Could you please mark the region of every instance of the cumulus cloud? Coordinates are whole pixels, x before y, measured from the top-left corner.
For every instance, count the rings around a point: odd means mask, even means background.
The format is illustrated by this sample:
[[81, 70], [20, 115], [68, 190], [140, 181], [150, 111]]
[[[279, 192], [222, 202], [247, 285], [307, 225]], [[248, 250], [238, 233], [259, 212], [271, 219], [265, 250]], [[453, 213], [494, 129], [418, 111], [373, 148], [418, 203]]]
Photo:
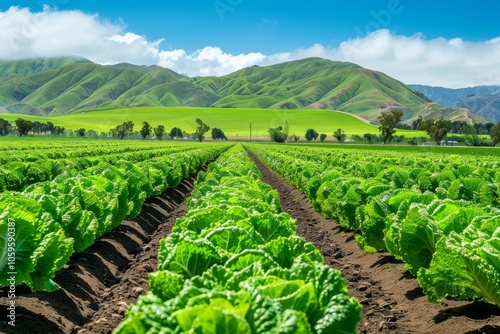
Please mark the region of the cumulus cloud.
[[384, 72], [406, 83], [419, 83], [456, 88], [461, 87], [479, 85], [499, 84], [500, 72], [500, 37], [482, 42], [470, 42], [457, 38], [448, 40], [443, 38], [428, 40], [420, 33], [410, 37], [393, 35], [387, 30], [383, 29], [372, 33], [365, 37], [345, 41], [336, 49], [332, 51], [331, 56], [341, 60], [350, 61], [369, 68]]
[[261, 53], [253, 53], [234, 55], [223, 52], [220, 48], [208, 46], [191, 54], [187, 54], [184, 50], [165, 51], [159, 52], [159, 65], [165, 67], [170, 68], [180, 73], [184, 73], [190, 76], [195, 76], [224, 75], [249, 66], [266, 62], [267, 56]]
[[328, 47], [318, 44], [292, 51], [268, 55], [258, 52], [233, 55], [215, 46], [206, 46], [195, 52], [189, 53], [182, 49], [172, 50], [161, 50], [161, 40], [151, 42], [147, 37], [128, 32], [123, 24], [110, 22], [96, 15], [92, 15], [77, 11], [59, 11], [46, 7], [40, 12], [32, 12], [26, 8], [12, 7], [4, 12], [0, 12], [0, 46], [0, 59], [22, 59], [36, 57], [49, 57], [75, 55], [85, 57], [100, 64], [112, 64], [122, 62], [145, 65], [156, 64], [190, 76], [224, 75], [248, 66], [257, 65], [262, 66], [309, 57], [321, 57], [333, 60], [349, 61], [370, 69], [381, 71], [405, 83], [416, 83], [456, 88], [477, 85], [500, 84], [500, 37], [482, 42], [471, 42], [456, 38], [449, 40], [442, 38], [428, 40], [421, 33], [410, 36], [396, 35], [385, 29], [378, 30], [364, 37], [350, 39], [335, 47]]
[[102, 19], [97, 15], [91, 15], [78, 11], [58, 11], [45, 7], [42, 12], [33, 13], [27, 8], [12, 7], [5, 12], [0, 12], [0, 46], [0, 59], [22, 59], [36, 57], [50, 57], [74, 55], [84, 57], [99, 63], [115, 63], [125, 61], [134, 63], [153, 64], [157, 63], [157, 48], [160, 42], [149, 42], [143, 37], [130, 33], [123, 34], [124, 28], [121, 24], [114, 24]]

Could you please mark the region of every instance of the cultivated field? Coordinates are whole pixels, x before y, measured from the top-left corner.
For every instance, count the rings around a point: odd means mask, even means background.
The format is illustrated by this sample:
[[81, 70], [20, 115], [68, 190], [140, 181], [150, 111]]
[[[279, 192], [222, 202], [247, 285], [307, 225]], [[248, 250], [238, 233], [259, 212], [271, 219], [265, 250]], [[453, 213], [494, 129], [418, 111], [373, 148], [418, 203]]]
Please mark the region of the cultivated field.
[[149, 141], [21, 139], [0, 140], [0, 236], [1, 331], [12, 333], [58, 333], [191, 333], [443, 333], [447, 334], [496, 333], [500, 331], [500, 263], [500, 179], [498, 150], [492, 149], [317, 145], [287, 145], [165, 142]]

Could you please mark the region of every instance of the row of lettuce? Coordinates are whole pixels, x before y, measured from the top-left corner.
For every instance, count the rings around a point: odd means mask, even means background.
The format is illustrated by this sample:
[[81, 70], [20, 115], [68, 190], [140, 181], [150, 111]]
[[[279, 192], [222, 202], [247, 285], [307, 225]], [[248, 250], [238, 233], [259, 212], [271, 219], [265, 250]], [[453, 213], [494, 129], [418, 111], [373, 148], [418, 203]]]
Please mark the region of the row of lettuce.
[[68, 138], [46, 137], [25, 137], [21, 138], [9, 137], [2, 137], [0, 140], [0, 153], [11, 152], [24, 152], [58, 150], [62, 149], [74, 151], [74, 150], [87, 149], [91, 150], [97, 147], [129, 147], [136, 149], [140, 147], [162, 146], [164, 145], [179, 144], [181, 143], [169, 142], [164, 142], [147, 140], [141, 141], [124, 141], [120, 140], [112, 141], [93, 140], [88, 138]]
[[418, 280], [430, 302], [441, 302], [446, 296], [464, 300], [483, 298], [500, 306], [500, 162], [496, 159], [461, 156], [445, 156], [429, 154], [398, 157], [372, 151], [305, 149], [296, 147], [252, 146], [252, 150], [274, 170], [306, 194], [316, 210], [325, 216], [336, 220], [343, 228], [360, 231], [355, 240], [365, 252], [389, 251], [395, 257], [405, 262], [407, 268]]
[[15, 148], [6, 150], [0, 150], [0, 165], [6, 164], [10, 162], [32, 162], [50, 159], [63, 159], [100, 156], [113, 154], [137, 152], [144, 150], [160, 149], [191, 146], [200, 146], [196, 143], [172, 142], [151, 142], [137, 141], [133, 142], [129, 141], [105, 142], [90, 142], [88, 141], [83, 144], [77, 145], [68, 145], [68, 143], [57, 142], [48, 147], [44, 146], [40, 147], [35, 146], [26, 148], [25, 150]]
[[187, 202], [187, 214], [176, 222], [172, 232], [167, 238], [161, 240], [158, 256], [158, 271], [149, 275], [150, 291], [140, 297], [127, 311], [125, 319], [115, 330], [114, 334], [139, 333], [292, 333], [296, 334], [315, 333], [355, 333], [356, 325], [361, 319], [361, 307], [357, 300], [349, 297], [346, 284], [340, 272], [326, 265], [319, 251], [311, 244], [296, 235], [295, 221], [286, 213], [281, 211], [277, 192], [261, 181], [258, 169], [249, 159], [242, 147], [238, 145], [226, 152], [215, 162], [210, 165], [207, 173], [200, 173], [191, 196]]
[[[174, 188], [190, 174], [195, 172], [229, 147], [226, 145], [211, 145], [203, 148], [167, 155], [136, 163], [122, 159], [113, 163], [103, 162], [78, 172], [70, 170], [61, 174], [50, 181], [32, 184], [21, 192], [5, 192], [0, 195], [0, 286], [18, 285], [25, 283], [34, 291], [53, 291], [59, 288], [53, 280], [56, 271], [62, 268], [74, 252], [80, 252], [94, 243], [95, 239], [118, 226], [126, 217], [132, 218], [138, 215], [146, 198], [150, 196], [160, 194], [168, 188]], [[9, 279], [14, 276], [15, 282]], [[8, 274], [15, 271], [15, 275]]]
[[[41, 158], [34, 161], [16, 161], [0, 165], [0, 193], [6, 190], [19, 191], [23, 190], [29, 185], [41, 182], [49, 181], [62, 174], [74, 175], [90, 167], [94, 167], [103, 162], [111, 164], [114, 164], [121, 160], [135, 163], [152, 159], [174, 153], [192, 150], [200, 147], [191, 145], [180, 145], [171, 147], [142, 149], [130, 152], [121, 148], [114, 150], [98, 150], [92, 153], [93, 155], [70, 158], [63, 158], [49, 159]], [[71, 151], [64, 156], [72, 157]], [[23, 155], [18, 155], [22, 159]], [[0, 153], [0, 160], [2, 155]]]

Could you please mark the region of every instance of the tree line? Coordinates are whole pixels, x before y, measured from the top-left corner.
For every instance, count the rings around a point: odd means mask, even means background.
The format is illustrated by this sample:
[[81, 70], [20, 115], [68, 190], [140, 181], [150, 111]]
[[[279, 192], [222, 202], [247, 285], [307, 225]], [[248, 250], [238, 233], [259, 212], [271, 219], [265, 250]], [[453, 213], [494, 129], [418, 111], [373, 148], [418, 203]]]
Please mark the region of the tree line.
[[[387, 111], [381, 112], [378, 118], [379, 124], [379, 134], [365, 133], [362, 138], [358, 135], [351, 136], [357, 141], [365, 140], [370, 144], [377, 142], [384, 144], [394, 142], [403, 142], [405, 137], [396, 135], [396, 129], [421, 130], [426, 132], [429, 137], [438, 145], [454, 144], [455, 139], [463, 139], [466, 145], [471, 146], [485, 146], [489, 145], [496, 146], [500, 141], [500, 122], [495, 124], [491, 123], [482, 124], [482, 123], [469, 124], [462, 121], [452, 121], [441, 119], [424, 119], [420, 116], [415, 119], [410, 126], [402, 123], [403, 113], [399, 108]], [[295, 134], [289, 135], [288, 123], [284, 126], [279, 126], [268, 130], [271, 141], [279, 143], [289, 141], [297, 141], [301, 138]], [[304, 136], [308, 142], [319, 138], [322, 143], [328, 136], [325, 134], [320, 134], [313, 129], [308, 129]], [[332, 137], [341, 143], [346, 142], [347, 134], [340, 128], [332, 134]], [[412, 138], [408, 140], [408, 144], [413, 145], [417, 145], [419, 138]], [[487, 142], [479, 137], [482, 135], [489, 135], [491, 143]], [[451, 132], [452, 136], [452, 140], [445, 140]]]
[[[440, 119], [424, 119], [420, 116], [411, 122], [411, 126], [402, 124], [403, 111], [397, 109], [382, 112], [378, 118], [380, 125], [378, 134], [365, 133], [363, 137], [355, 135], [351, 136], [357, 140], [366, 140], [370, 145], [374, 142], [389, 143], [393, 141], [398, 142], [404, 141], [405, 137], [396, 135], [396, 129], [408, 129], [425, 131], [430, 138], [438, 145], [446, 145], [453, 144], [459, 139], [469, 146], [485, 146], [489, 145], [496, 146], [500, 141], [500, 123], [483, 123], [469, 124], [465, 122]], [[197, 126], [195, 132], [191, 134], [183, 131], [178, 127], [174, 127], [167, 133], [164, 124], [153, 127], [147, 122], [143, 122], [140, 131], [134, 132], [135, 124], [131, 121], [127, 121], [114, 127], [107, 133], [103, 132], [99, 134], [95, 131], [82, 128], [75, 130], [68, 130], [63, 127], [56, 126], [50, 121], [45, 123], [18, 118], [13, 124], [0, 117], [0, 136], [5, 136], [16, 130], [20, 137], [30, 134], [41, 134], [58, 136], [104, 138], [140, 138], [145, 139], [154, 135], [154, 138], [161, 140], [167, 135], [172, 139], [189, 139], [203, 141], [206, 133], [212, 128], [200, 119], [196, 119]], [[301, 137], [294, 134], [289, 135], [289, 127], [287, 121], [284, 126], [279, 126], [268, 131], [272, 142], [298, 141]], [[328, 136], [324, 133], [320, 134], [312, 128], [306, 131], [304, 137], [308, 142], [319, 139], [323, 143]], [[340, 127], [330, 135], [340, 143], [346, 142], [347, 134]], [[211, 136], [212, 140], [228, 140], [222, 130], [216, 127], [212, 129]], [[418, 138], [410, 138], [407, 143], [414, 145], [418, 143]], [[490, 142], [483, 140], [484, 135], [489, 135]], [[453, 137], [449, 140], [449, 133]]]
[[[167, 133], [164, 125], [152, 126], [146, 121], [142, 122], [142, 126], [139, 131], [134, 131], [135, 124], [131, 121], [127, 121], [117, 125], [110, 129], [108, 133], [102, 132], [99, 134], [94, 130], [86, 130], [84, 127], [77, 130], [68, 130], [63, 127], [56, 126], [51, 122], [42, 123], [37, 121], [32, 121], [19, 118], [12, 124], [6, 120], [0, 117], [0, 136], [7, 136], [13, 132], [17, 135], [21, 137], [31, 134], [75, 137], [110, 138], [116, 138], [123, 139], [127, 137], [131, 138], [135, 136], [140, 136], [143, 140], [152, 136], [161, 141], [167, 135], [172, 139], [191, 139], [201, 141], [205, 140], [205, 134], [210, 130], [210, 126], [204, 123], [201, 119], [197, 118], [196, 121], [197, 126], [195, 132], [191, 134], [183, 131], [178, 127], [174, 127]], [[221, 129], [216, 127], [212, 129], [211, 136], [212, 140], [227, 140], [227, 138]]]

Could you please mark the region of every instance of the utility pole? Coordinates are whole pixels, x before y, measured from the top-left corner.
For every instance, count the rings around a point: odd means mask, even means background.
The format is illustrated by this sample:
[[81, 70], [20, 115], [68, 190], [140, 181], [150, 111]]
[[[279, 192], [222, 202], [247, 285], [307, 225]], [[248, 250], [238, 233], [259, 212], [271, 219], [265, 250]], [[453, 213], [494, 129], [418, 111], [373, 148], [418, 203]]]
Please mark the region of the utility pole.
[[250, 143], [252, 140], [252, 124], [250, 121]]

